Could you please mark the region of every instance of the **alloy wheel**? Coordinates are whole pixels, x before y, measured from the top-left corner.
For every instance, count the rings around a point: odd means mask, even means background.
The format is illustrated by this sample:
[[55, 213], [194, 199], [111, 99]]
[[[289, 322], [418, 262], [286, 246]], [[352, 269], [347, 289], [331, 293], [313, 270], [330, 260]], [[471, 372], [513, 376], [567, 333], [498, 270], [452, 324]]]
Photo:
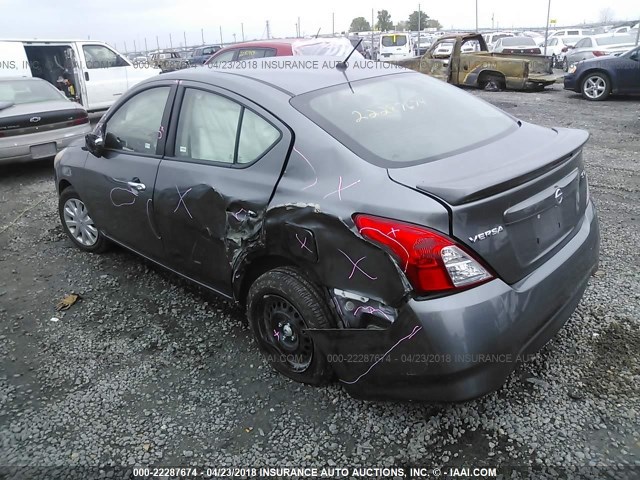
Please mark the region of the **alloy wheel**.
[[601, 97], [605, 92], [607, 87], [605, 79], [599, 76], [593, 76], [586, 79], [583, 88], [584, 93], [588, 98], [593, 99], [597, 99]]

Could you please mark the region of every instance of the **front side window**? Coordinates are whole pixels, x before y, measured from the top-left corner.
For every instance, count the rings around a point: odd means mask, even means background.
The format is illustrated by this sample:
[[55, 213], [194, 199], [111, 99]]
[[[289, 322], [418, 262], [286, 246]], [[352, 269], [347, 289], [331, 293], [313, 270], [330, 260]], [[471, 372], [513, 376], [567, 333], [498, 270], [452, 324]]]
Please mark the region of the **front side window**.
[[105, 147], [109, 149], [148, 154], [155, 154], [162, 118], [170, 91], [170, 87], [156, 87], [139, 93], [127, 101], [109, 118], [106, 128]]
[[122, 66], [126, 65], [126, 62], [117, 54], [113, 50], [101, 45], [84, 45], [83, 50], [87, 66], [88, 69], [107, 68]]
[[280, 137], [280, 132], [263, 118], [234, 101], [213, 93], [191, 88], [185, 91], [178, 122], [175, 151], [175, 157], [179, 158], [230, 164], [246, 164], [255, 161], [274, 145]]
[[373, 164], [385, 167], [400, 167], [429, 162], [489, 142], [518, 128], [517, 122], [500, 110], [473, 96], [441, 81], [418, 73], [401, 73], [345, 83], [301, 95], [293, 98], [291, 104], [357, 155]]

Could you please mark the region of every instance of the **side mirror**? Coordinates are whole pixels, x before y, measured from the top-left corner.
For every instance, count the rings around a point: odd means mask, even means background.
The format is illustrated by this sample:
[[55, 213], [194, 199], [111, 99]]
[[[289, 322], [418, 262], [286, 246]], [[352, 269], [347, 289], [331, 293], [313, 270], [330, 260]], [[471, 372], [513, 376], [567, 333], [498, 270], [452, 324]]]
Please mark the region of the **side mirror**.
[[87, 148], [94, 156], [99, 157], [103, 156], [104, 148], [104, 139], [102, 131], [88, 133], [85, 137], [85, 143]]
[[636, 51], [632, 53], [629, 57], [631, 60], [638, 61], [640, 53], [640, 51], [636, 50]]

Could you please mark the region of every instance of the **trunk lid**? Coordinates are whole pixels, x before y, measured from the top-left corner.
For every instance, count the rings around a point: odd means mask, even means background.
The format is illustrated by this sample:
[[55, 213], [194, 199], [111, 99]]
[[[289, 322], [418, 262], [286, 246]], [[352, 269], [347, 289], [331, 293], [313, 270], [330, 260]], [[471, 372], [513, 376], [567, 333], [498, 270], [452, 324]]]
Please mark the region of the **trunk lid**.
[[479, 256], [506, 282], [512, 284], [529, 274], [566, 244], [578, 230], [580, 221], [586, 208], [587, 187], [582, 158], [582, 147], [588, 138], [588, 132], [568, 129], [549, 129], [525, 123], [516, 131], [499, 140], [460, 154], [419, 165], [388, 170], [391, 179], [442, 201], [451, 212], [451, 234]]
[[34, 103], [29, 103], [14, 105], [0, 110], [0, 138], [53, 130], [81, 124], [89, 123], [88, 115], [85, 109], [79, 104], [63, 100]]

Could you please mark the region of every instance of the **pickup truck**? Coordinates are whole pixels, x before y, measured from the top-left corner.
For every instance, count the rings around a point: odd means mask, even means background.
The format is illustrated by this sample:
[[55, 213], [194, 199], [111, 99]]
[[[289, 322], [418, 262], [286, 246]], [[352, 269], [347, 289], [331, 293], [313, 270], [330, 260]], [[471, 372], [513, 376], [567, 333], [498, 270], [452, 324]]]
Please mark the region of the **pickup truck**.
[[556, 82], [561, 76], [553, 74], [551, 58], [538, 55], [490, 53], [482, 34], [445, 35], [434, 43], [422, 57], [399, 60], [394, 63], [438, 78], [454, 85], [493, 89], [524, 90], [528, 89], [539, 90]]

